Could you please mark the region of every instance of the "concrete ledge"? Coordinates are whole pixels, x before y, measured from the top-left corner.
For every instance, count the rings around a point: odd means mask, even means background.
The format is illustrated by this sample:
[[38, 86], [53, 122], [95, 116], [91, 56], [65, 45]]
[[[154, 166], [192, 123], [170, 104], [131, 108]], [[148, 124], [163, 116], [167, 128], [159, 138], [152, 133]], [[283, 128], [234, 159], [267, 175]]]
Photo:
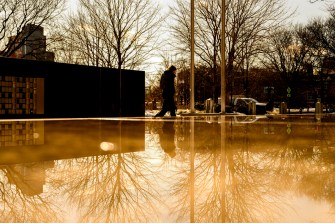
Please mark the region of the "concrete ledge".
[[213, 116], [228, 115], [240, 115], [237, 113], [193, 113], [189, 112], [191, 113], [181, 113], [178, 115], [183, 116]]

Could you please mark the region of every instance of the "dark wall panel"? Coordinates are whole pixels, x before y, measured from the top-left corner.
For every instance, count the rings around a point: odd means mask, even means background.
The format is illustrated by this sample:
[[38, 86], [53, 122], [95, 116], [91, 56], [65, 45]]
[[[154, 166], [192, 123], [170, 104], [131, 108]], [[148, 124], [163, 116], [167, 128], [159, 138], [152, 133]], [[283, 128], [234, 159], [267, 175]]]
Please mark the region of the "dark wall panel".
[[[6, 58], [0, 57], [0, 65], [1, 67], [0, 76], [37, 77], [44, 78], [44, 117], [121, 117], [144, 116], [145, 108], [145, 71], [122, 70], [106, 68], [69, 64]], [[9, 117], [15, 115], [5, 115]], [[29, 115], [34, 117], [34, 114]]]

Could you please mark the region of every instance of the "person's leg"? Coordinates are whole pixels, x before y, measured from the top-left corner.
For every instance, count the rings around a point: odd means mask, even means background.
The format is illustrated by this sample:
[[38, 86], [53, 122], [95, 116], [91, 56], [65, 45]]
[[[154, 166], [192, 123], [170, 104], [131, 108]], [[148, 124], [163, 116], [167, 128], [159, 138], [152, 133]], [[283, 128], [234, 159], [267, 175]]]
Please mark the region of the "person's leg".
[[173, 97], [169, 99], [168, 102], [168, 111], [170, 112], [170, 116], [176, 116], [176, 107], [174, 102], [174, 98]]
[[163, 100], [163, 105], [161, 111], [154, 116], [157, 117], [163, 117], [166, 113], [168, 110], [167, 102], [164, 98]]
[[174, 105], [172, 107], [171, 105], [170, 112], [171, 117], [172, 116], [176, 116], [176, 109]]
[[160, 112], [155, 115], [155, 117], [163, 117], [166, 113], [168, 111], [163, 108]]
[[170, 110], [170, 115], [171, 117], [175, 117], [176, 115], [176, 114], [175, 110], [171, 109], [173, 110]]

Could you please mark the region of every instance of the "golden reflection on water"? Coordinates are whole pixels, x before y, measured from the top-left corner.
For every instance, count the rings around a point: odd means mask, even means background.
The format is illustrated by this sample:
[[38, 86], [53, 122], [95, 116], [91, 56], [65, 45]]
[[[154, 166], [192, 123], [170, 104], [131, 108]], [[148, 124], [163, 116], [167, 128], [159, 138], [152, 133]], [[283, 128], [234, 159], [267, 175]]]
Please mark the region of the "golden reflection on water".
[[134, 119], [46, 120], [6, 121], [0, 122], [0, 162], [1, 222], [240, 222], [335, 222], [335, 123], [331, 115], [319, 121], [312, 116], [292, 116], [270, 119], [264, 117], [246, 116], [210, 116], [208, 117], [185, 117], [174, 119]]

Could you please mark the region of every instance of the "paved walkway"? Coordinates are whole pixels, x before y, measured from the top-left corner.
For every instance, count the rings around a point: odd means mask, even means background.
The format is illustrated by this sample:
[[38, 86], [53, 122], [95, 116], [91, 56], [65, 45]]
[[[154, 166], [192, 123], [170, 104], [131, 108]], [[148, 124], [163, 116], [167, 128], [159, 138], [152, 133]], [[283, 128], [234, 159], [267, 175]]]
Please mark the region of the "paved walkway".
[[[205, 111], [200, 111], [196, 110], [195, 113], [191, 113], [190, 110], [191, 109], [178, 109], [177, 111], [177, 115], [182, 116], [190, 116], [207, 115], [205, 116], [214, 115], [220, 115], [220, 113], [205, 113]], [[290, 112], [285, 115], [295, 114], [299, 114], [314, 115], [315, 113], [315, 108], [311, 108], [307, 109], [306, 108], [301, 111], [299, 110], [301, 109], [290, 109]], [[145, 116], [148, 117], [152, 117], [160, 111], [161, 110], [146, 110], [145, 112]], [[274, 108], [274, 110], [273, 111], [268, 113], [268, 115], [280, 115], [279, 110], [279, 108]], [[235, 113], [227, 113], [224, 115], [243, 115], [245, 114], [233, 112]], [[326, 113], [325, 109], [324, 111], [324, 115]], [[167, 115], [169, 115], [168, 112]]]

